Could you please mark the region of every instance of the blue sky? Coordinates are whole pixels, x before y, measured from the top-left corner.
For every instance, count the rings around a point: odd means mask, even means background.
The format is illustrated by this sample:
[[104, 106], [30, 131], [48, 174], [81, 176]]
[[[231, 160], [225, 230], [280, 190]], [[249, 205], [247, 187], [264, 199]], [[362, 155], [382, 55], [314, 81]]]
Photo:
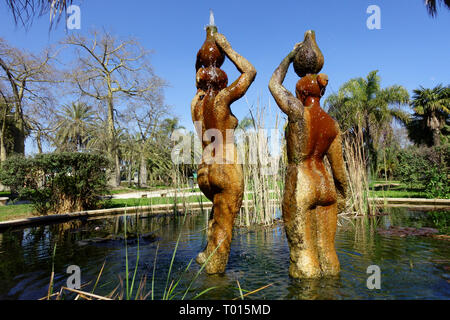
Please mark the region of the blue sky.
[[[165, 79], [170, 85], [165, 91], [166, 103], [172, 106], [173, 114], [179, 117], [182, 124], [189, 130], [193, 129], [190, 114], [190, 102], [195, 93], [195, 56], [205, 37], [204, 27], [209, 21], [209, 8], [213, 9], [218, 30], [227, 37], [234, 49], [245, 57], [256, 67], [258, 74], [246, 96], [249, 104], [254, 105], [260, 99], [261, 104], [270, 105], [274, 112], [278, 109], [267, 88], [268, 82], [273, 71], [297, 42], [302, 41], [304, 32], [309, 29], [315, 30], [317, 42], [325, 57], [324, 71], [330, 78], [327, 94], [337, 91], [342, 84], [351, 78], [365, 76], [372, 70], [378, 69], [384, 86], [399, 84], [405, 86], [410, 92], [419, 86], [432, 87], [440, 83], [448, 84], [450, 71], [450, 11], [442, 7], [435, 20], [428, 15], [422, 0], [358, 0], [336, 1], [331, 0], [261, 1], [175, 1], [171, 0], [159, 1], [102, 1], [98, 0], [74, 1], [81, 8], [81, 30], [66, 31], [62, 23], [49, 33], [47, 16], [37, 19], [29, 30], [14, 25], [12, 16], [6, 7], [4, 1], [0, 1], [0, 35], [15, 46], [37, 52], [63, 38], [66, 32], [86, 32], [93, 28], [104, 28], [121, 37], [133, 36], [137, 38], [145, 48], [154, 50], [150, 60], [157, 75]], [[369, 5], [378, 5], [381, 10], [381, 30], [369, 30], [366, 26], [366, 20], [371, 15], [365, 12]], [[248, 114], [247, 102], [242, 99], [232, 105], [233, 112], [240, 120]], [[239, 75], [229, 61], [223, 67], [231, 82]], [[297, 79], [291, 67], [285, 83], [287, 88], [293, 90]]]

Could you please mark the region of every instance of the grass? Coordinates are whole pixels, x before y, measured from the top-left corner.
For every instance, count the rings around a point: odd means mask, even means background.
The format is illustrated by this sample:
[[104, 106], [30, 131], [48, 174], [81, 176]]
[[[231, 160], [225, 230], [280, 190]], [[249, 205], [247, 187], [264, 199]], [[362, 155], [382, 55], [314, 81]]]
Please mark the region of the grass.
[[[374, 197], [399, 198], [427, 198], [425, 190], [423, 191], [424, 187], [420, 185], [409, 186], [400, 182], [400, 181], [389, 180], [387, 181], [371, 181], [370, 186], [369, 196]], [[379, 186], [377, 191], [374, 189], [376, 184], [385, 186]]]
[[425, 192], [417, 190], [399, 189], [397, 190], [380, 190], [376, 191], [372, 190], [369, 191], [369, 196], [372, 197], [378, 197], [383, 198], [381, 197], [392, 198], [426, 198], [425, 193]]
[[11, 195], [12, 194], [8, 191], [0, 191], [0, 197], [10, 197]]
[[[111, 199], [104, 203], [101, 209], [114, 208], [130, 207], [139, 206], [146, 206], [162, 204], [174, 204], [175, 198], [173, 197], [157, 197], [153, 198], [143, 198], [115, 199]], [[35, 216], [33, 213], [33, 208], [31, 204], [20, 204], [16, 205], [9, 205], [0, 207], [0, 222], [5, 221], [31, 217]], [[185, 198], [186, 203], [205, 202], [209, 201], [204, 195], [200, 196], [190, 196]], [[178, 197], [177, 203], [182, 203], [182, 199]]]
[[[142, 192], [148, 192], [167, 189], [186, 188], [190, 187], [186, 184], [183, 185], [175, 186], [158, 185], [149, 187], [141, 188], [134, 186], [128, 187], [130, 186], [125, 186], [121, 185], [120, 187], [113, 189], [109, 190], [108, 194], [121, 194], [125, 193]], [[199, 191], [198, 187], [195, 191]], [[0, 195], [1, 197], [1, 192]]]
[[[123, 207], [142, 206], [146, 206], [164, 204], [174, 204], [176, 198], [172, 197], [157, 197], [153, 198], [140, 198], [118, 199], [111, 199], [105, 204], [104, 208], [118, 208]], [[184, 198], [187, 203], [191, 203], [200, 202], [200, 197], [201, 196], [191, 196]], [[204, 202], [210, 201], [203, 194], [201, 197], [201, 201]], [[181, 200], [179, 196], [177, 199], [177, 203], [182, 203], [182, 198]]]
[[3, 221], [19, 219], [23, 218], [27, 218], [33, 216], [33, 212], [32, 214], [33, 209], [31, 204], [18, 204], [20, 205], [15, 205], [1, 206], [0, 209], [0, 222]]

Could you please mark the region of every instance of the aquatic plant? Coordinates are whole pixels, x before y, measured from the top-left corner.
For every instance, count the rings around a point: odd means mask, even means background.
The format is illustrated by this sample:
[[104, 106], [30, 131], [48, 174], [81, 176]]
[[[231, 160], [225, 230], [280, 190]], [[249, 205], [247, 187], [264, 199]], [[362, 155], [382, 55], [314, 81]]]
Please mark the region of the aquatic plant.
[[349, 195], [346, 208], [345, 213], [356, 215], [371, 215], [374, 213], [375, 207], [369, 198], [369, 185], [367, 169], [367, 161], [368, 159], [365, 153], [362, 130], [360, 126], [359, 129], [352, 135], [345, 135], [343, 141], [343, 153], [347, 169], [349, 184]]
[[[104, 269], [106, 260], [101, 269], [91, 292], [66, 287], [62, 286], [58, 292], [53, 293], [54, 285], [54, 258], [56, 254], [56, 244], [54, 247], [52, 259], [52, 269], [47, 296], [39, 300], [48, 299], [58, 300], [70, 298], [75, 293], [74, 300], [82, 299], [93, 300], [105, 300], [116, 299], [120, 300], [124, 299], [129, 300], [145, 300], [150, 296], [152, 300], [156, 299], [154, 287], [156, 272], [156, 266], [159, 243], [156, 249], [151, 284], [151, 291], [145, 292], [147, 280], [147, 275], [142, 276], [136, 290], [135, 284], [137, 272], [139, 264], [140, 249], [139, 244], [139, 235], [137, 238], [137, 251], [136, 262], [133, 271], [129, 263], [129, 257], [127, 239], [127, 217], [126, 212], [123, 217], [124, 221], [125, 261], [125, 284], [119, 275], [119, 284], [115, 289], [105, 296], [94, 294]], [[218, 287], [210, 287], [205, 289], [198, 293], [192, 292], [192, 287], [198, 277], [211, 257], [220, 245], [220, 244], [211, 253], [195, 275], [188, 283], [187, 287], [178, 291], [176, 290], [183, 281], [185, 276], [192, 265], [193, 259], [191, 259], [183, 271], [176, 280], [171, 280], [174, 261], [182, 234], [181, 230], [174, 248], [168, 270], [165, 287], [160, 300], [172, 300], [178, 298], [182, 300], [186, 299], [189, 293], [193, 294], [193, 300]], [[185, 213], [181, 224], [184, 226], [187, 215]], [[89, 286], [89, 282], [82, 285], [82, 287]]]
[[[274, 150], [269, 150], [270, 139], [278, 139], [278, 136], [268, 138], [266, 127], [265, 118], [269, 113], [267, 106], [260, 103], [258, 98], [258, 102], [254, 110], [249, 106], [250, 115], [249, 122], [249, 128], [236, 136], [242, 142], [237, 144], [242, 147], [239, 151], [243, 161], [244, 184], [245, 186], [243, 206], [239, 220], [240, 225], [248, 227], [255, 224], [270, 225], [275, 221], [283, 191], [285, 171], [285, 161], [280, 161], [282, 157], [274, 155]], [[277, 134], [279, 125], [279, 121], [278, 114], [276, 114], [275, 121], [275, 127], [271, 134]]]

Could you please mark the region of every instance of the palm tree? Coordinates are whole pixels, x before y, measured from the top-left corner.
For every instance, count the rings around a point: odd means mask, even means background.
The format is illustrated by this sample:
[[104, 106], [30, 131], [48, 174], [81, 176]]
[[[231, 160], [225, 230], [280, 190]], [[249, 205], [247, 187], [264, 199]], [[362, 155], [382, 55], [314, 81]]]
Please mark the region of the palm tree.
[[425, 4], [429, 14], [433, 17], [435, 17], [437, 14], [437, 6], [438, 2], [440, 5], [444, 4], [450, 11], [450, 0], [425, 0]]
[[51, 16], [51, 25], [55, 20], [59, 21], [60, 17], [65, 14], [67, 7], [72, 4], [73, 0], [25, 0], [21, 1], [13, 0], [5, 0], [6, 4], [10, 9], [13, 15], [14, 20], [16, 24], [19, 22], [23, 25], [31, 24], [35, 16], [41, 16], [46, 15], [51, 12], [55, 14]]
[[94, 124], [94, 113], [91, 109], [91, 107], [83, 103], [71, 103], [73, 104], [63, 106], [62, 113], [58, 115], [59, 119], [57, 124], [56, 143], [59, 149], [75, 151], [79, 151], [84, 149], [90, 137], [90, 132]]
[[250, 128], [254, 128], [255, 126], [254, 119], [251, 117], [246, 116], [237, 124], [239, 125], [235, 128], [238, 129], [245, 131]]
[[411, 106], [414, 112], [412, 121], [408, 126], [408, 134], [410, 139], [417, 144], [425, 144], [429, 146], [440, 146], [441, 142], [441, 133], [448, 128], [450, 117], [450, 86], [444, 87], [441, 84], [431, 89], [421, 87], [413, 91], [414, 95], [411, 104]]
[[[403, 86], [395, 85], [385, 88], [381, 88], [380, 84], [381, 80], [377, 70], [369, 73], [366, 78], [357, 78], [349, 80], [341, 86], [338, 92], [330, 95], [324, 102], [324, 107], [328, 108], [328, 112], [337, 120], [343, 132], [352, 135], [354, 135], [362, 129], [364, 145], [367, 149], [369, 157], [369, 167], [375, 171], [377, 163], [378, 143], [383, 134], [392, 130], [391, 122], [395, 120], [405, 124], [409, 122], [409, 115], [400, 109], [401, 105], [406, 104], [409, 100], [409, 95], [407, 90]], [[398, 107], [392, 108], [393, 104]]]

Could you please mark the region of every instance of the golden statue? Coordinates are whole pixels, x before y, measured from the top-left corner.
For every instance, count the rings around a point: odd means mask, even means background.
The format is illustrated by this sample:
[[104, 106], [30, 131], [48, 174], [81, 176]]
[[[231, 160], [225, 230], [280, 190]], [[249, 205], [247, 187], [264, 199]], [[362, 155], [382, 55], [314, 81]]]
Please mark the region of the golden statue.
[[[324, 94], [328, 81], [327, 75], [318, 73], [322, 69], [324, 58], [316, 43], [314, 31], [307, 31], [303, 42], [297, 44], [274, 72], [269, 84], [269, 88], [280, 109], [289, 117], [286, 131], [288, 166], [286, 174], [284, 195], [282, 205], [283, 218], [290, 251], [290, 263], [289, 272], [292, 278], [313, 278], [329, 275], [336, 275], [341, 271], [334, 244], [338, 212], [344, 208], [347, 188], [346, 171], [342, 154], [341, 134], [338, 124], [320, 107], [320, 99]], [[296, 85], [296, 96], [292, 95], [282, 84], [285, 78], [289, 66], [293, 61], [295, 73], [300, 77]], [[324, 161], [326, 155], [331, 166], [331, 174], [326, 168]]]

